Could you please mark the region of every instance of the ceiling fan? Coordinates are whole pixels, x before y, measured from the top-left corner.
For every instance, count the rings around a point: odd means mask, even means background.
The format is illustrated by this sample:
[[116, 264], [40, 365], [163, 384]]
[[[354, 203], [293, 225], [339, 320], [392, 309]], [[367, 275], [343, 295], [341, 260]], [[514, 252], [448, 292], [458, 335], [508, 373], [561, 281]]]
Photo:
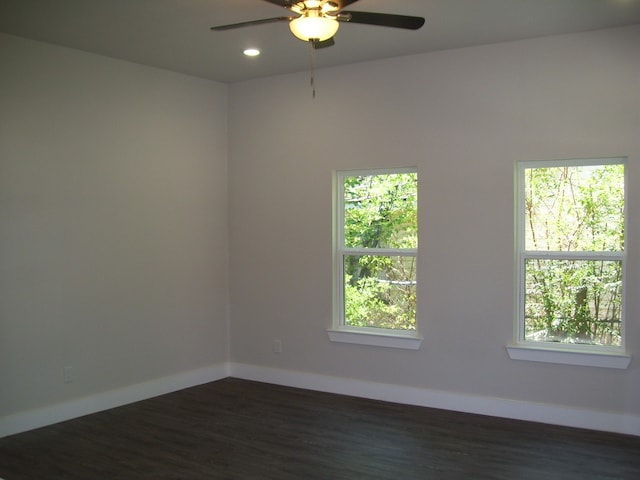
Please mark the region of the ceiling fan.
[[353, 11], [344, 11], [343, 8], [354, 3], [359, 0], [306, 0], [302, 1], [290, 0], [263, 0], [291, 11], [290, 15], [237, 23], [233, 24], [211, 27], [215, 31], [222, 31], [249, 26], [286, 21], [293, 35], [302, 40], [311, 43], [314, 48], [322, 48], [331, 46], [335, 43], [333, 38], [338, 29], [340, 22], [365, 24], [370, 25], [416, 30], [424, 25], [425, 19], [421, 17], [371, 12]]

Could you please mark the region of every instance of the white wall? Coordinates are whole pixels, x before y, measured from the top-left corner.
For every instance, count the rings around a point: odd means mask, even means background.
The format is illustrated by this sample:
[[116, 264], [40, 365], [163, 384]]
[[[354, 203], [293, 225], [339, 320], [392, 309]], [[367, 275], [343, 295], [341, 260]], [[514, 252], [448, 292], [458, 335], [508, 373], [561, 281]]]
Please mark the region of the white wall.
[[[467, 396], [489, 411], [492, 398], [513, 399], [495, 404], [520, 411], [520, 401], [554, 406], [559, 423], [566, 413], [580, 426], [583, 409], [613, 413], [614, 421], [637, 421], [628, 431], [640, 433], [640, 325], [640, 213], [632, 206], [640, 204], [640, 28], [634, 27], [428, 54], [320, 70], [316, 76], [318, 96], [312, 101], [308, 72], [241, 83], [230, 86], [4, 35], [0, 40], [0, 436], [219, 375], [233, 374], [318, 387], [409, 401], [427, 392], [444, 406]], [[628, 155], [629, 161], [628, 351], [635, 356], [628, 371], [510, 361], [504, 348], [512, 339], [514, 300], [513, 223], [513, 174], [516, 160]], [[331, 175], [335, 169], [417, 165], [420, 177], [419, 329], [426, 338], [419, 352], [330, 343], [325, 331], [331, 324]], [[73, 366], [74, 382], [62, 382], [62, 367]], [[283, 353], [271, 353], [274, 338], [282, 339]], [[391, 395], [378, 393], [388, 385], [398, 386]], [[231, 331], [227, 328], [229, 291]]]
[[[0, 35], [0, 321], [0, 417], [225, 363], [228, 357], [227, 136], [227, 89], [226, 85], [9, 36]], [[73, 366], [73, 383], [62, 382], [63, 366]]]
[[[473, 396], [494, 397], [635, 416], [640, 415], [640, 295], [640, 210], [640, 157], [640, 27], [632, 27], [433, 53], [320, 70], [316, 75], [317, 99], [312, 100], [308, 72], [235, 84], [230, 88], [230, 218], [231, 358], [234, 364], [271, 368]], [[635, 357], [627, 371], [510, 360], [504, 347], [513, 340], [514, 292], [514, 171], [517, 160], [628, 156], [629, 190], [627, 349]], [[417, 165], [420, 179], [419, 328], [425, 339], [419, 352], [330, 343], [325, 330], [332, 324], [331, 183], [333, 170], [392, 166]], [[282, 354], [272, 353], [272, 341], [282, 339]]]

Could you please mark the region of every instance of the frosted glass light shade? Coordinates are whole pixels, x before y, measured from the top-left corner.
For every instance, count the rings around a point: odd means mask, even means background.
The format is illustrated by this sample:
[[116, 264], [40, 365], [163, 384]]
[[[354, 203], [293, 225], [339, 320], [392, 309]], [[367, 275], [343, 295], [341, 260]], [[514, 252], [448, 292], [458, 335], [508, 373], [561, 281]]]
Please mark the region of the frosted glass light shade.
[[294, 36], [304, 41], [309, 41], [313, 39], [323, 41], [328, 39], [334, 36], [338, 29], [339, 25], [337, 20], [331, 18], [315, 16], [302, 16], [289, 21], [289, 27]]

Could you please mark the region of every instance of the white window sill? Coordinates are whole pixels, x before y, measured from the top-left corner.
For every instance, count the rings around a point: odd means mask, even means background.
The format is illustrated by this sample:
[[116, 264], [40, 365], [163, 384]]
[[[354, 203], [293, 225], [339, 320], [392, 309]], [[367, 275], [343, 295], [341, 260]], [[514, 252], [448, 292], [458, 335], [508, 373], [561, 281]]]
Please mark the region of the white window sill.
[[624, 369], [628, 368], [631, 361], [631, 356], [623, 353], [615, 352], [591, 351], [577, 350], [566, 348], [549, 346], [527, 345], [508, 345], [506, 348], [511, 359], [540, 362], [605, 368]]
[[412, 332], [408, 334], [389, 332], [374, 332], [351, 329], [331, 329], [327, 331], [329, 339], [333, 342], [345, 343], [403, 349], [416, 350], [420, 349], [423, 339]]

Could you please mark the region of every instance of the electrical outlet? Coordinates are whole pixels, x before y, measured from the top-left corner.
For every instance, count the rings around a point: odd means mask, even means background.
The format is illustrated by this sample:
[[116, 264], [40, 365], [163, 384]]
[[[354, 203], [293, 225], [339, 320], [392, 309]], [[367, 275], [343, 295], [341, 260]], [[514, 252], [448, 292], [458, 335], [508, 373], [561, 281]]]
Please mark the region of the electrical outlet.
[[63, 375], [64, 383], [69, 383], [73, 382], [73, 370], [71, 366], [65, 366], [63, 369]]
[[281, 340], [277, 339], [273, 341], [273, 352], [278, 354], [282, 352], [282, 344]]

